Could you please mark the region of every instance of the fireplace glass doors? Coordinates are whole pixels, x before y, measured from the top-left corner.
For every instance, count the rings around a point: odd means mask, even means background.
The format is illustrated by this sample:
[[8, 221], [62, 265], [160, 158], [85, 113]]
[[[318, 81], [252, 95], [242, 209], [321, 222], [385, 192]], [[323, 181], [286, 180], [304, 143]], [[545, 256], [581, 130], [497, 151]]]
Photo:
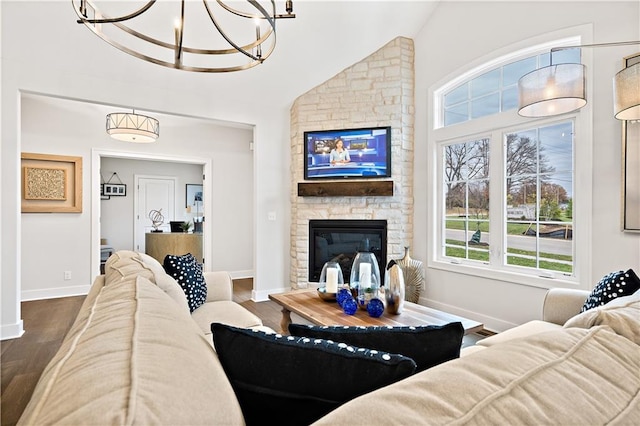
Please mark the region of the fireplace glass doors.
[[342, 271], [345, 283], [349, 282], [353, 260], [359, 251], [369, 251], [375, 255], [379, 265], [381, 282], [384, 282], [384, 274], [386, 265], [387, 247], [387, 220], [309, 220], [309, 282], [318, 282], [324, 264], [329, 261], [338, 262]]

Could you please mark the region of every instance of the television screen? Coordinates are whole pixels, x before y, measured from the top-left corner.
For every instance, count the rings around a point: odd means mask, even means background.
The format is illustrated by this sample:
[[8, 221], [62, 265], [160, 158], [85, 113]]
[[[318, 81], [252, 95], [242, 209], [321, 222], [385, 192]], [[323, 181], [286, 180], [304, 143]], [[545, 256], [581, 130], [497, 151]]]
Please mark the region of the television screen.
[[391, 127], [368, 128], [304, 132], [304, 144], [305, 154], [304, 179], [341, 178], [378, 178], [391, 176]]

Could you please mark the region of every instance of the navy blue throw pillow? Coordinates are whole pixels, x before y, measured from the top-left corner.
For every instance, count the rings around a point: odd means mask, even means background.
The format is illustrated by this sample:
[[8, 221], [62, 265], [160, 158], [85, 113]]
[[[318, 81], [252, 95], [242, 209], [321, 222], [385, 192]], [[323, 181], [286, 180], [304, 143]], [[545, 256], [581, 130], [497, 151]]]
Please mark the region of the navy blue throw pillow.
[[443, 325], [407, 326], [322, 326], [297, 324], [293, 323], [289, 325], [288, 330], [291, 335], [325, 339], [347, 343], [351, 345], [370, 348], [404, 355], [413, 359], [417, 364], [416, 372], [422, 371], [449, 360], [459, 357], [465, 329], [459, 321]]
[[207, 294], [207, 289], [202, 270], [202, 266], [198, 263], [196, 258], [191, 253], [179, 256], [173, 255], [167, 255], [164, 260], [163, 265], [165, 272], [176, 280], [182, 288], [186, 295], [190, 312], [192, 312], [205, 302]]
[[634, 293], [640, 289], [640, 279], [631, 268], [626, 271], [621, 271], [612, 272], [606, 275], [601, 279], [587, 298], [580, 312], [584, 312], [589, 309], [604, 305], [618, 297], [628, 296]]
[[413, 360], [404, 356], [325, 340], [272, 334], [212, 322], [211, 328], [215, 348], [222, 366], [236, 394], [247, 426], [268, 424], [289, 425], [309, 425], [347, 401], [412, 375], [417, 367]]

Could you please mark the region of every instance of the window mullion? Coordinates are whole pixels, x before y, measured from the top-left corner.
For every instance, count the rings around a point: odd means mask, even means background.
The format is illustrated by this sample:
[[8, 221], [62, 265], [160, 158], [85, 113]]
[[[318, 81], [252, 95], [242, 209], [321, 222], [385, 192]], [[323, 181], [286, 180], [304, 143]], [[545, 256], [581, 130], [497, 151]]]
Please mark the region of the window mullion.
[[504, 220], [506, 209], [504, 193], [505, 181], [503, 170], [505, 162], [504, 155], [504, 143], [502, 134], [498, 131], [493, 131], [489, 137], [490, 141], [489, 172], [489, 227], [491, 230], [489, 238], [490, 252], [490, 265], [497, 268], [503, 266], [505, 225]]

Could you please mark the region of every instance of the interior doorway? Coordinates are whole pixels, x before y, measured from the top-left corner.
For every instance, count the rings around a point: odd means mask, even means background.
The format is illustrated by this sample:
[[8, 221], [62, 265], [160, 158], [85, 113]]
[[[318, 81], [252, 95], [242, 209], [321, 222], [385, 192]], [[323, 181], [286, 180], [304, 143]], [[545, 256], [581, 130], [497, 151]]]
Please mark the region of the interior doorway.
[[[185, 165], [196, 165], [198, 180], [189, 183], [201, 183], [205, 194], [210, 193], [210, 187], [212, 168], [211, 159], [184, 157], [170, 157], [156, 155], [94, 150], [92, 154], [92, 254], [91, 266], [92, 274], [99, 275], [102, 232], [102, 223], [107, 219], [102, 217], [106, 213], [102, 203], [110, 202], [100, 199], [101, 165], [103, 159], [120, 160], [134, 160], [146, 162], [158, 162], [163, 163], [166, 170], [168, 164]], [[127, 228], [117, 231], [130, 235], [129, 249], [144, 252], [144, 232], [151, 229], [149, 220], [143, 221], [139, 230], [135, 230], [138, 214], [141, 220], [148, 216], [151, 204], [166, 197], [166, 206], [161, 208], [171, 211], [164, 219], [166, 230], [170, 231], [169, 222], [175, 219], [184, 220], [175, 210], [185, 200], [179, 196], [181, 189], [185, 190], [178, 181], [168, 182], [174, 176], [162, 176], [150, 174], [141, 174], [136, 177], [147, 179], [143, 190], [149, 207], [139, 206], [137, 200], [139, 199], [138, 182], [131, 182], [135, 188], [130, 188], [131, 202], [130, 207], [122, 208], [118, 215], [118, 220], [130, 223]], [[203, 255], [206, 271], [207, 263], [211, 264], [212, 243], [210, 238], [203, 232]], [[211, 211], [211, 197], [203, 197], [204, 211]], [[170, 194], [174, 194], [174, 201], [170, 201]], [[174, 190], [169, 188], [173, 184]], [[122, 202], [121, 198], [115, 202]], [[126, 223], [122, 223], [123, 229]], [[125, 217], [129, 219], [120, 220]]]

